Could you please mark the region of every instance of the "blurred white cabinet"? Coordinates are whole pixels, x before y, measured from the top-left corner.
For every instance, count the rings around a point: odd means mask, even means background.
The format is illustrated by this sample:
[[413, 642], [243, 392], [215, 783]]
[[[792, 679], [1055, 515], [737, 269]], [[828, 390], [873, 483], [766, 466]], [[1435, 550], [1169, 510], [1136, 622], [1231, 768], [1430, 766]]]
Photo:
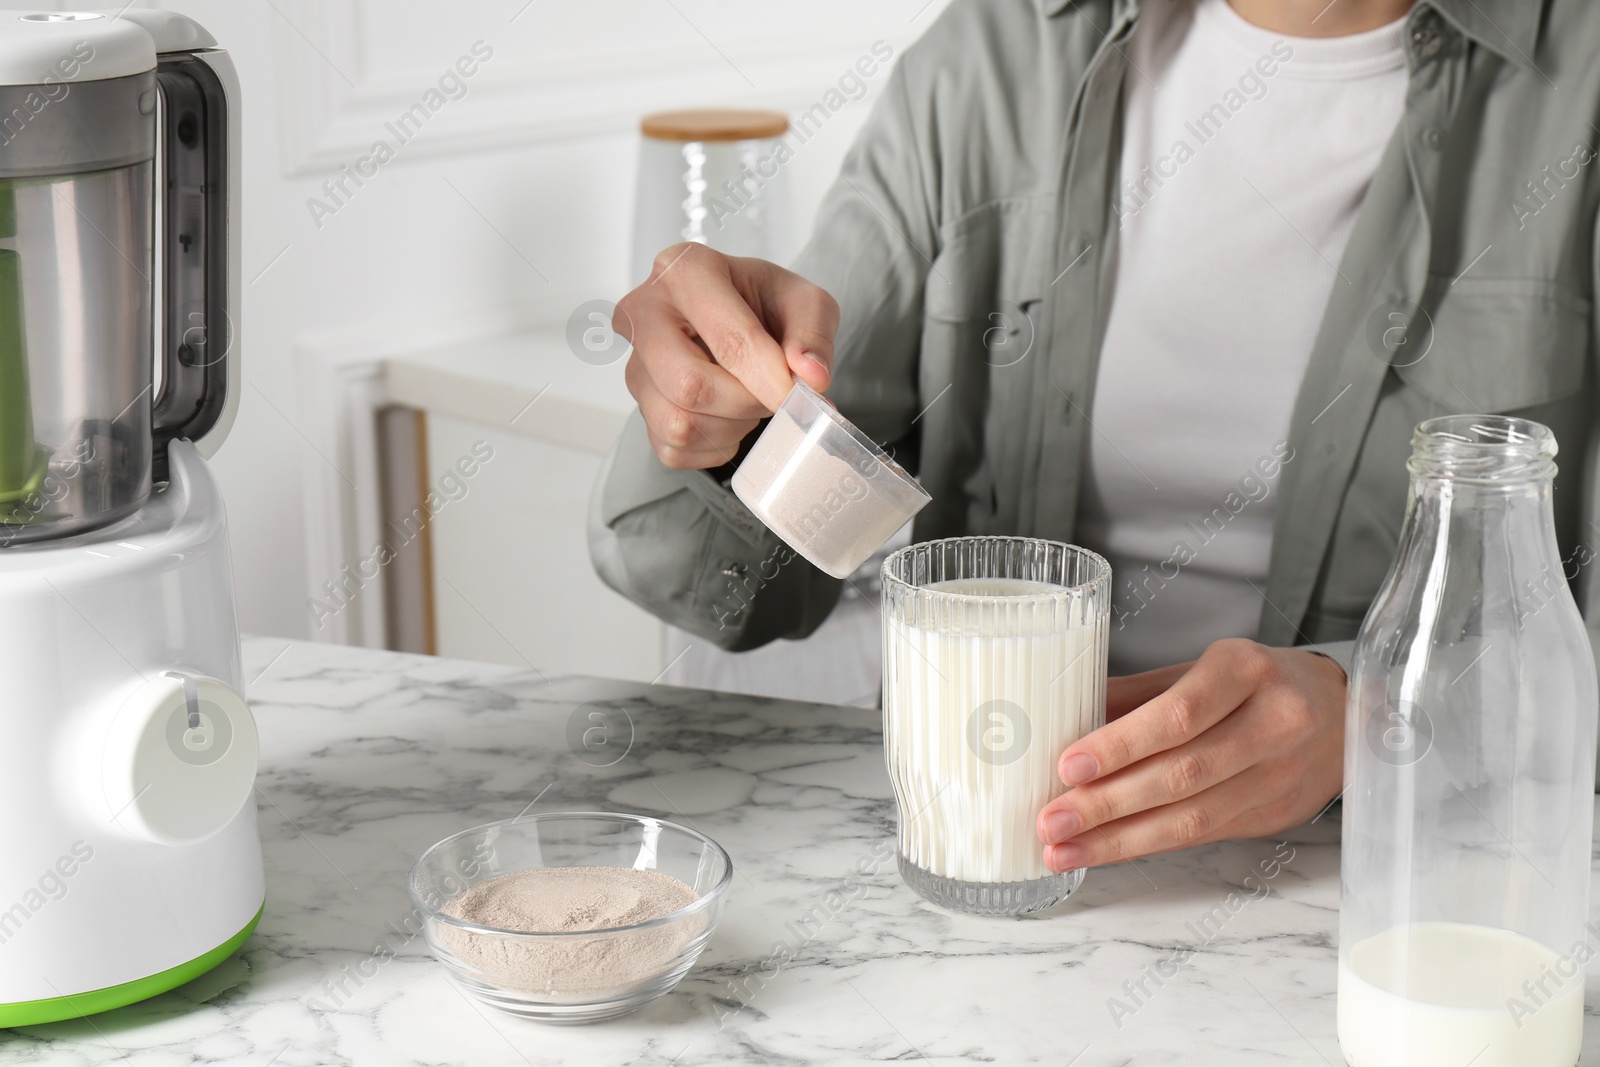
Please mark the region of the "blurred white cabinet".
[[448, 479], [441, 507], [432, 519], [432, 580], [437, 654], [453, 657], [535, 665], [539, 668], [646, 681], [656, 680], [663, 669], [664, 625], [603, 585], [588, 562], [584, 517], [601, 456], [453, 417], [436, 415], [427, 418], [427, 467], [432, 485]]

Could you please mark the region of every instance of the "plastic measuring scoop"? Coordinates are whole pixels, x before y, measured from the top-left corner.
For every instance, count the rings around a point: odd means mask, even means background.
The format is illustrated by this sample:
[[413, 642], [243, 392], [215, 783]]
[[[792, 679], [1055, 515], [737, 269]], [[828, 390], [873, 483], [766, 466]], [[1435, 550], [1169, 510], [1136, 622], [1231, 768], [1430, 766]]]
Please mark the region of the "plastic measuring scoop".
[[800, 555], [836, 579], [849, 576], [932, 499], [916, 480], [818, 393], [798, 379], [735, 473], [730, 486], [738, 497], [767, 526]]
[[[23, 314], [21, 256], [13, 249], [0, 247], [0, 505], [14, 502], [37, 492], [42, 484], [47, 458], [34, 439]], [[14, 183], [0, 179], [0, 242], [17, 235]], [[14, 509], [0, 509], [0, 524], [20, 517], [4, 513]]]

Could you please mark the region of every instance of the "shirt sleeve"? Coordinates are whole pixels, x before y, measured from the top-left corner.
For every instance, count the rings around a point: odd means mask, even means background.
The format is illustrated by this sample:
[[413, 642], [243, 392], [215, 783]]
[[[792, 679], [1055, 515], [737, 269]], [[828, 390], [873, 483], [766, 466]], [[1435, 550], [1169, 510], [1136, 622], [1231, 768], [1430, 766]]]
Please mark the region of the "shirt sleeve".
[[1320, 653], [1327, 656], [1340, 666], [1348, 677], [1351, 674], [1355, 640], [1345, 640], [1343, 641], [1328, 642], [1299, 646], [1304, 650]]
[[590, 503], [589, 544], [593, 565], [607, 585], [664, 621], [731, 651], [749, 650], [779, 637], [805, 637], [823, 622], [839, 596], [839, 583], [811, 566], [762, 525], [732, 492], [702, 471], [673, 471], [659, 462], [649, 444], [641, 415], [634, 411], [603, 465]]
[[[731, 651], [749, 650], [779, 638], [805, 638], [822, 623], [839, 598], [841, 583], [807, 563], [764, 527], [730, 490], [703, 471], [674, 471], [661, 464], [649, 444], [642, 419], [636, 410], [603, 463], [591, 500], [588, 529], [591, 560], [607, 585], [663, 620]], [[871, 436], [892, 446], [913, 430], [922, 289], [934, 240], [933, 210], [926, 197], [927, 175], [904, 82], [906, 61], [902, 59], [822, 204], [813, 235], [793, 269], [834, 296], [843, 306], [830, 397]], [[790, 139], [799, 139], [807, 127], [803, 115]]]

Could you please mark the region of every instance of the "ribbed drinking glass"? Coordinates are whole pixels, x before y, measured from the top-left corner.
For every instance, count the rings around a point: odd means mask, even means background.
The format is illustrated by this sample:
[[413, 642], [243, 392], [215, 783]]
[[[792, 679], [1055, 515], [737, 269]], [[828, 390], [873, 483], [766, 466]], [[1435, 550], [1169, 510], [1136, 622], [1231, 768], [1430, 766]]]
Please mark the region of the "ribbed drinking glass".
[[1046, 869], [1035, 825], [1040, 808], [1065, 790], [1056, 769], [1062, 749], [1104, 722], [1111, 568], [1100, 556], [1075, 546], [1029, 538], [969, 537], [919, 543], [893, 553], [884, 563], [884, 726], [886, 757], [899, 809], [899, 867], [906, 884], [930, 901], [953, 910], [987, 914], [1019, 914], [1047, 908], [1070, 895], [1082, 881], [1083, 871], [1056, 873]]

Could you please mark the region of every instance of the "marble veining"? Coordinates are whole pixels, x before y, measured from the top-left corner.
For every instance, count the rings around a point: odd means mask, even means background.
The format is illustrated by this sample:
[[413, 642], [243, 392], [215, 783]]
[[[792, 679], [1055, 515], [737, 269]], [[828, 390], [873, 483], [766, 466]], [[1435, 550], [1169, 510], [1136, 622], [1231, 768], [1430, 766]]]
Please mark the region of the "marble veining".
[[[882, 759], [878, 713], [269, 639], [250, 639], [244, 652], [264, 748], [257, 797], [269, 885], [262, 926], [239, 955], [194, 983], [150, 1001], [86, 1020], [0, 1033], [0, 1064], [170, 1066], [207, 1062], [278, 1067], [496, 1065], [856, 1064], [914, 1060], [945, 1064], [1212, 1065], [1342, 1064], [1333, 1027], [1339, 861], [1337, 824], [1303, 826], [1279, 840], [1231, 842], [1092, 871], [1077, 896], [1047, 914], [1014, 920], [942, 913], [899, 884], [893, 849], [894, 808]], [[676, 992], [629, 1017], [585, 1028], [552, 1028], [496, 1014], [459, 994], [409, 926], [404, 874], [421, 850], [452, 831], [531, 810], [636, 810], [689, 823], [722, 842], [738, 870], [718, 937]], [[1600, 1053], [1600, 1028], [1587, 1027], [1586, 1058]]]

